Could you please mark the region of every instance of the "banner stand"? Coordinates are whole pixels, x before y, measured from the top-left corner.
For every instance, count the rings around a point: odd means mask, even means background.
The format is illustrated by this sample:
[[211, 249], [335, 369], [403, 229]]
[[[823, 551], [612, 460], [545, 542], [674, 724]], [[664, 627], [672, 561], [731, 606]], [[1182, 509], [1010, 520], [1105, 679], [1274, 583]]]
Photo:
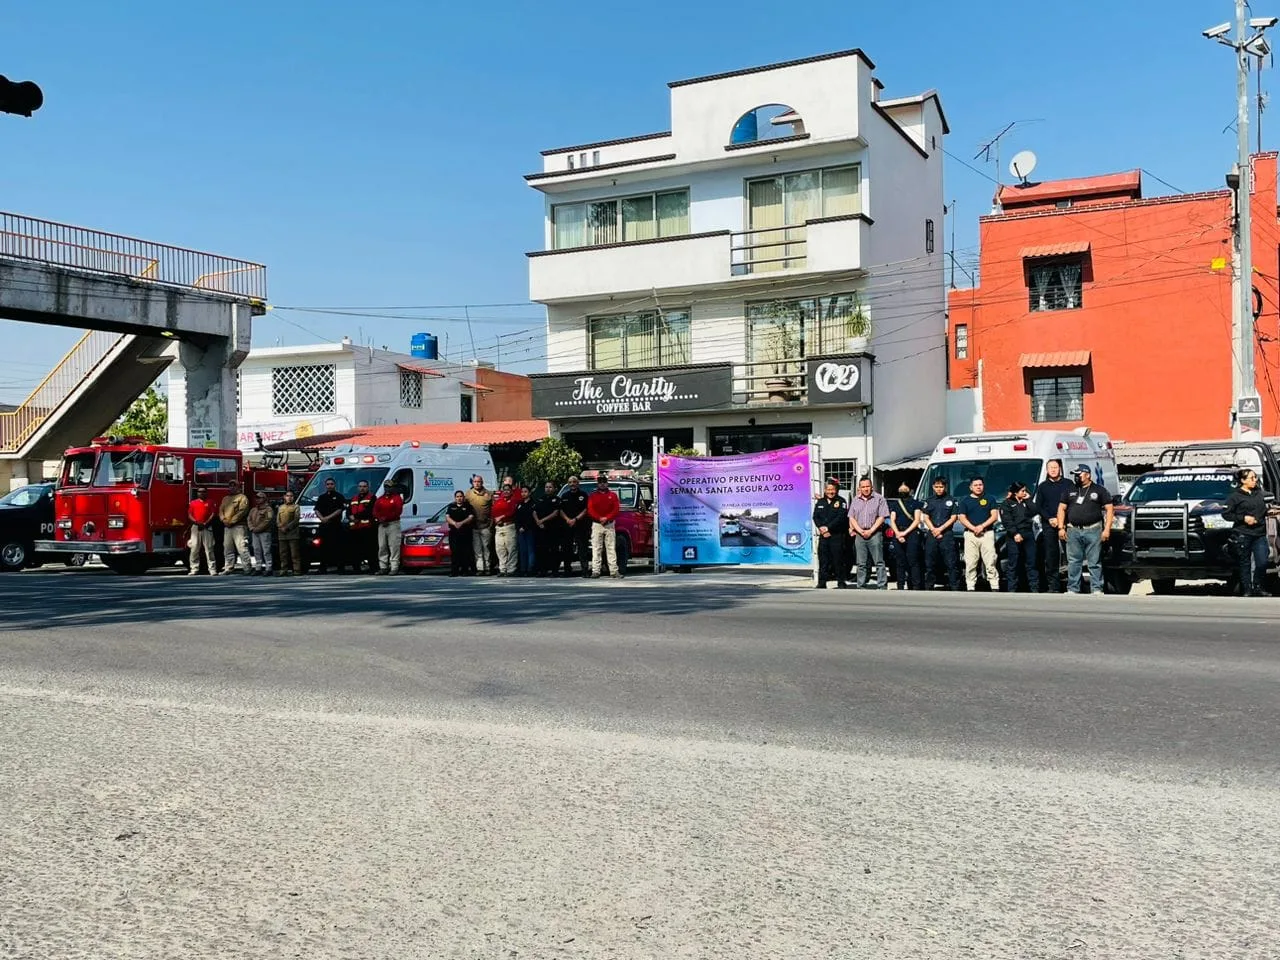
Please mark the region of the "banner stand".
[[654, 573], [659, 574], [663, 572], [660, 549], [661, 543], [661, 528], [659, 520], [660, 512], [658, 508], [658, 503], [661, 496], [661, 491], [658, 479], [658, 461], [665, 451], [665, 438], [654, 435], [653, 440], [652, 460], [654, 475], [654, 502], [652, 510], [653, 518], [653, 555]]
[[[822, 476], [821, 463], [821, 436], [811, 435], [809, 439], [809, 448], [811, 487], [811, 499], [815, 504], [818, 499], [824, 495], [826, 478]], [[811, 538], [812, 544], [812, 583], [816, 587], [818, 583], [819, 574], [818, 539], [816, 528]]]

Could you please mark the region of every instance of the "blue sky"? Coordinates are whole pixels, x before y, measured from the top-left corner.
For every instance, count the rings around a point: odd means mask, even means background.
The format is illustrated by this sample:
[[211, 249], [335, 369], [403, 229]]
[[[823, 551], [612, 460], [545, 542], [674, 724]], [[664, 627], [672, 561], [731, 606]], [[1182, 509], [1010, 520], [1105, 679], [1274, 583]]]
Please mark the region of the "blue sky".
[[[991, 176], [995, 168], [972, 159], [979, 145], [1012, 120], [1035, 119], [1005, 139], [1004, 164], [1016, 149], [1034, 148], [1045, 179], [1141, 167], [1185, 191], [1218, 187], [1234, 153], [1234, 76], [1230, 52], [1201, 38], [1201, 29], [1232, 18], [1231, 0], [976, 4], [937, 0], [891, 5], [861, 2], [805, 9], [753, 0], [574, 5], [387, 0], [364, 7], [327, 0], [225, 0], [213, 5], [169, 1], [6, 3], [0, 73], [41, 83], [47, 104], [32, 120], [0, 115], [0, 209], [265, 262], [273, 303], [284, 306], [421, 308], [394, 319], [275, 310], [255, 325], [255, 345], [306, 343], [349, 335], [404, 349], [417, 329], [439, 333], [456, 355], [470, 336], [458, 305], [469, 304], [478, 351], [492, 361], [497, 337], [506, 334], [501, 361], [523, 371], [542, 368], [541, 307], [527, 303], [526, 252], [541, 245], [541, 197], [521, 177], [538, 168], [541, 148], [667, 129], [669, 80], [860, 46], [875, 61], [888, 98], [938, 88], [952, 126], [948, 152]], [[0, 367], [0, 400], [21, 399], [76, 337], [71, 331], [4, 323]], [[957, 201], [956, 248], [972, 259], [977, 216], [989, 208], [993, 183], [949, 159], [946, 196]], [[1280, 129], [1280, 108], [1263, 126]], [[1170, 191], [1148, 180], [1149, 195]]]

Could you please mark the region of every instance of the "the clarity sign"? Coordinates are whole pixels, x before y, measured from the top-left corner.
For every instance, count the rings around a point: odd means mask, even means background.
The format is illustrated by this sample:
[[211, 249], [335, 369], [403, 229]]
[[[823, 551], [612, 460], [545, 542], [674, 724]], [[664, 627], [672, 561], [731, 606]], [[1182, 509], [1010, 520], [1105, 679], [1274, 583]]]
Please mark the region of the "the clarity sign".
[[589, 416], [606, 416], [652, 414], [712, 409], [729, 405], [732, 399], [732, 367], [728, 363], [708, 366], [636, 370], [533, 375], [532, 412], [535, 417], [546, 419]]

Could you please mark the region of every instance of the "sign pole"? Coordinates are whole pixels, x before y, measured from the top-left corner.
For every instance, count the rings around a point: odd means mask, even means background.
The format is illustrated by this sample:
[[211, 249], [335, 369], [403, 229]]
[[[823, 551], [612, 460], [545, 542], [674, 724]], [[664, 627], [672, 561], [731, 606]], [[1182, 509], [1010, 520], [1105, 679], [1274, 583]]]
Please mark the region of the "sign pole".
[[[811, 501], [816, 503], [818, 497], [822, 495], [826, 478], [821, 475], [821, 436], [810, 435], [809, 442], [810, 475], [811, 483]], [[811, 543], [812, 583], [816, 587], [818, 583], [819, 572], [818, 539], [816, 532], [811, 532]]]
[[654, 475], [653, 533], [654, 570], [655, 574], [660, 574], [663, 570], [660, 557], [661, 535], [658, 504], [662, 495], [658, 471], [660, 457], [664, 454], [665, 439], [654, 435], [653, 440], [652, 462]]

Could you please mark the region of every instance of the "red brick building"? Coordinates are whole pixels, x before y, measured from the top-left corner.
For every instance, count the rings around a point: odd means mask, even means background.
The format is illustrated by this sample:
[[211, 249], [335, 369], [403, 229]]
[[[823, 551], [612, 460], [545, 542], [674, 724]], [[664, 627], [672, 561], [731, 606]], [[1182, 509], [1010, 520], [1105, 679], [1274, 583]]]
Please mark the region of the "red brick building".
[[[1230, 436], [1232, 405], [1232, 252], [1233, 194], [1227, 190], [1143, 199], [1140, 170], [1128, 173], [1000, 188], [1001, 213], [981, 218], [979, 286], [950, 292], [948, 325], [949, 381], [952, 390], [974, 388], [983, 430], [1091, 427], [1127, 441], [1197, 440]], [[1257, 391], [1263, 399], [1264, 435], [1280, 433], [1280, 286], [1280, 222], [1277, 218], [1277, 153], [1255, 154], [1252, 198], [1254, 285], [1261, 300], [1257, 326]]]

